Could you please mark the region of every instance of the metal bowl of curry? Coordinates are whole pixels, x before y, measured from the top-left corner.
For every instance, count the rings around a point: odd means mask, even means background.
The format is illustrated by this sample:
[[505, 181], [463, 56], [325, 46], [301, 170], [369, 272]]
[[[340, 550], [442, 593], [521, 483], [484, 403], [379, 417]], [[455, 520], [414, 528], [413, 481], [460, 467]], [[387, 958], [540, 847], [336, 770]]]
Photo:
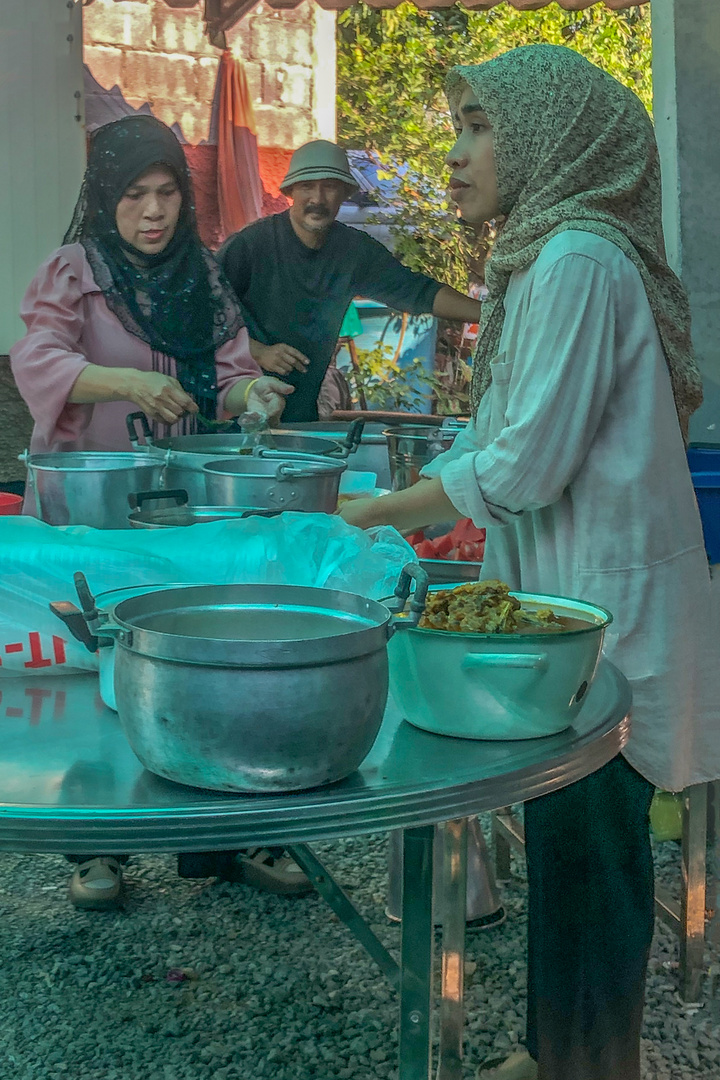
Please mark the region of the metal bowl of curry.
[[511, 600], [511, 610], [494, 614], [485, 625], [473, 619], [472, 610], [464, 623], [461, 603], [453, 611], [445, 598], [495, 583], [482, 582], [453, 589], [430, 588], [425, 613], [417, 628], [395, 635], [389, 643], [390, 689], [407, 720], [415, 726], [440, 735], [485, 740], [529, 739], [554, 734], [572, 725], [594, 678], [607, 626], [612, 622], [612, 614], [596, 605], [575, 599], [505, 590], [505, 596]]

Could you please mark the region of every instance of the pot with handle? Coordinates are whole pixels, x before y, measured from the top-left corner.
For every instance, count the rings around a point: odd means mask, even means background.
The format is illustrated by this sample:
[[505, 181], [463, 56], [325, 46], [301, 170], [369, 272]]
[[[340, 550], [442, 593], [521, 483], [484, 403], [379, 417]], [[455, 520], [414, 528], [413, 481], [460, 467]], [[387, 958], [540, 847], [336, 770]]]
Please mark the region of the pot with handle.
[[52, 525], [85, 525], [101, 529], [128, 529], [127, 500], [130, 493], [159, 488], [163, 464], [139, 453], [129, 452], [90, 452], [82, 451], [20, 455], [27, 465], [29, 493], [35, 499], [37, 517]]
[[396, 492], [412, 486], [419, 481], [421, 469], [437, 456], [450, 448], [461, 428], [458, 424], [449, 422], [440, 426], [419, 423], [414, 425], [397, 426], [385, 429], [384, 434], [386, 439], [392, 490]]
[[273, 459], [245, 457], [210, 461], [204, 468], [208, 500], [210, 504], [247, 506], [254, 505], [277, 510], [334, 513], [337, 505], [340, 476], [347, 467], [345, 461], [336, 461], [326, 458], [307, 458], [278, 461]]
[[[362, 431], [362, 421], [357, 422], [348, 432], [343, 442], [323, 440], [297, 433], [260, 434], [260, 446], [249, 445], [249, 436], [238, 432], [173, 436], [157, 440], [153, 439], [151, 427], [144, 413], [137, 412], [127, 415], [126, 422], [129, 437], [135, 451], [148, 455], [163, 464], [162, 486], [170, 489], [185, 488], [192, 504], [203, 505], [208, 502], [203, 469], [205, 465], [220, 458], [239, 457], [268, 455], [277, 460], [286, 460], [297, 457], [317, 456], [343, 460], [356, 450]], [[140, 442], [141, 432], [145, 442]]]
[[[386, 438], [383, 433], [388, 423], [360, 419], [363, 425], [359, 443], [352, 459], [352, 469], [362, 472], [372, 472], [376, 474], [378, 487], [390, 489], [391, 481]], [[278, 429], [278, 434], [288, 432], [305, 432], [328, 442], [337, 441], [347, 436], [351, 429], [351, 423], [347, 421], [332, 420], [290, 423]]]
[[573, 599], [518, 592], [512, 592], [526, 609], [551, 608], [556, 615], [567, 620], [568, 629], [505, 634], [446, 631], [414, 627], [408, 634], [396, 636], [389, 645], [392, 693], [410, 723], [427, 731], [457, 737], [492, 740], [533, 738], [556, 733], [571, 725], [594, 678], [601, 651], [606, 627], [612, 622], [612, 614], [596, 605]]
[[352, 594], [327, 589], [274, 585], [188, 586], [167, 588], [122, 600], [109, 610], [99, 610], [82, 573], [74, 576], [83, 612], [67, 602], [50, 606], [74, 634], [92, 650], [115, 644], [115, 694], [119, 718], [132, 749], [147, 769], [176, 782], [219, 790], [267, 792], [291, 791], [331, 783], [353, 773], [368, 753], [382, 724], [388, 689], [387, 642], [395, 629], [410, 627], [423, 611], [426, 577], [416, 564], [410, 564], [401, 576], [391, 608], [404, 609], [414, 577], [417, 584], [409, 616], [395, 616], [389, 606]]

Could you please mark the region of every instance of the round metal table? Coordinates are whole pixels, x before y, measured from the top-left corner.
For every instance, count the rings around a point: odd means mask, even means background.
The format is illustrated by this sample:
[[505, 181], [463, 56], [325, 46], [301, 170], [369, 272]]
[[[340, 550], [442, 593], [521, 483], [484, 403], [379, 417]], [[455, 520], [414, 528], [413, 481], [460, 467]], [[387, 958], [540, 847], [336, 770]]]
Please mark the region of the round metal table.
[[[286, 795], [227, 795], [180, 786], [144, 771], [126, 742], [118, 718], [102, 704], [95, 675], [0, 680], [0, 720], [4, 739], [0, 766], [0, 850], [19, 852], [183, 852], [277, 845], [289, 848], [320, 892], [400, 990], [400, 1080], [428, 1080], [431, 1074], [431, 1030], [433, 922], [432, 877], [434, 825], [444, 822], [443, 937], [439, 1080], [456, 1080], [461, 1076], [463, 963], [465, 914], [466, 826], [468, 816], [538, 797], [583, 778], [613, 759], [628, 739], [631, 695], [627, 682], [613, 666], [603, 661], [574, 727], [552, 737], [518, 742], [484, 742], [440, 737], [411, 727], [390, 700], [378, 739], [360, 770], [346, 780], [326, 788]], [[404, 876], [401, 963], [388, 953], [307, 845], [311, 842], [398, 828], [404, 829]]]

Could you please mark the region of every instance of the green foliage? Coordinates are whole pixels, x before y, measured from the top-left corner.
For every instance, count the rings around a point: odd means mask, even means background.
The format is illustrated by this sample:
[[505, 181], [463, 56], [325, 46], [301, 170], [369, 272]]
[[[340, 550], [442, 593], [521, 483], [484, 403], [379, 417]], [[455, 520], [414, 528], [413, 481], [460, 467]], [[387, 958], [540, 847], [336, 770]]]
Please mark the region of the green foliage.
[[383, 411], [399, 411], [418, 412], [430, 394], [434, 380], [425, 371], [422, 359], [416, 358], [409, 364], [400, 365], [395, 358], [395, 349], [380, 340], [372, 350], [357, 348], [357, 367], [350, 368], [346, 373], [354, 403], [359, 405], [360, 397], [359, 391], [363, 391], [367, 408]]
[[359, 407], [363, 396], [368, 409], [384, 411], [420, 412], [429, 401], [434, 412], [444, 415], [465, 414], [470, 406], [468, 393], [470, 369], [462, 359], [448, 357], [442, 370], [427, 374], [422, 358], [416, 358], [409, 364], [398, 364], [393, 346], [379, 342], [372, 350], [356, 349], [357, 367], [352, 367], [345, 372], [350, 387], [354, 405]]
[[614, 13], [603, 7], [592, 7], [581, 13], [565, 11], [555, 6], [523, 13], [503, 4], [486, 12], [469, 12], [457, 6], [440, 11], [422, 11], [407, 2], [392, 10], [376, 11], [358, 2], [338, 16], [338, 138], [344, 146], [374, 152], [392, 173], [393, 162], [409, 166], [398, 195], [404, 229], [394, 228], [397, 254], [406, 264], [465, 291], [469, 264], [478, 241], [456, 222], [444, 195], [445, 180], [444, 159], [454, 140], [442, 88], [447, 70], [456, 63], [478, 63], [519, 45], [544, 42], [571, 46], [636, 91], [649, 109], [652, 99], [650, 18], [648, 5]]

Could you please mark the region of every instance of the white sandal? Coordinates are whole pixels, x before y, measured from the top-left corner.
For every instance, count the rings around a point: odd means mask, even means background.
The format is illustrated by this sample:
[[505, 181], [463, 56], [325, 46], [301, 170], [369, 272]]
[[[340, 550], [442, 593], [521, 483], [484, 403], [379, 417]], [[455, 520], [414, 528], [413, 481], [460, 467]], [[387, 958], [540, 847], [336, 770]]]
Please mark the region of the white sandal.
[[69, 885], [69, 898], [74, 907], [87, 910], [105, 910], [117, 908], [122, 905], [122, 868], [116, 858], [103, 856], [93, 858], [77, 865], [72, 875]]

